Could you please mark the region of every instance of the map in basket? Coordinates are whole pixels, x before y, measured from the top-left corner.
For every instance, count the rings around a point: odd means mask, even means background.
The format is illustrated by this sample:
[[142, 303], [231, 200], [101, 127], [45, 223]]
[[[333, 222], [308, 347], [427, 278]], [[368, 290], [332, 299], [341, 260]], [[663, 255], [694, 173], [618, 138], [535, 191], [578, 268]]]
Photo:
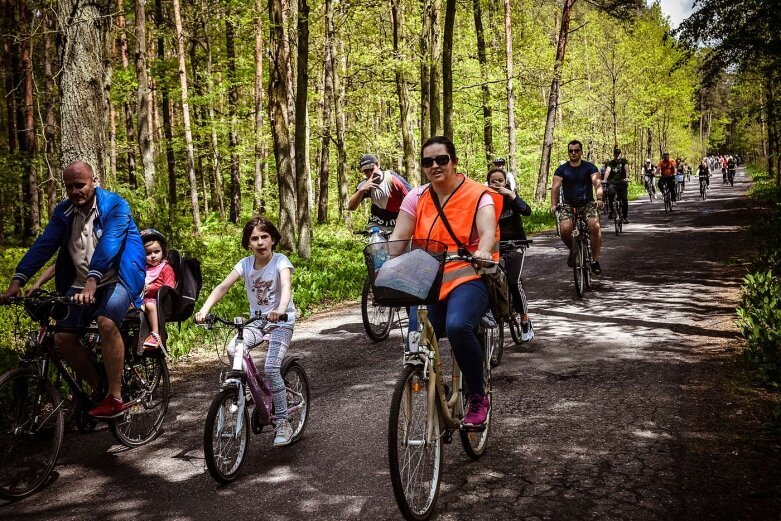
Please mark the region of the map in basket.
[[427, 296], [436, 277], [440, 266], [439, 261], [423, 250], [415, 249], [400, 256], [385, 262], [377, 273], [375, 281], [375, 286], [391, 288], [411, 295], [422, 300]]

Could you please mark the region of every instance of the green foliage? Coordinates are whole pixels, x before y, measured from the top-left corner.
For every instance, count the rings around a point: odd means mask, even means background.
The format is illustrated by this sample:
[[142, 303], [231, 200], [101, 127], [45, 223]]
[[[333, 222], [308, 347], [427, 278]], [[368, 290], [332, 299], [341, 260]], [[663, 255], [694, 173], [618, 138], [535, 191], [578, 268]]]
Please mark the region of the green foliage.
[[767, 209], [751, 229], [760, 247], [750, 272], [743, 280], [741, 304], [737, 311], [738, 317], [737, 324], [746, 342], [744, 354], [748, 360], [752, 362], [770, 384], [776, 387], [781, 386], [781, 190], [757, 168], [751, 167], [749, 173], [756, 180], [750, 195]]

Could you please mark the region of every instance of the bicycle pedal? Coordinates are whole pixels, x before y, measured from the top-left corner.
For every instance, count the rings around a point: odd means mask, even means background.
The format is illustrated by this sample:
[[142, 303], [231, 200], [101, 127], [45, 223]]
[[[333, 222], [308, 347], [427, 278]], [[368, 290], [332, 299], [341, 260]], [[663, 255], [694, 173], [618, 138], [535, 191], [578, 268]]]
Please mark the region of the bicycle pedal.
[[452, 429], [447, 429], [443, 434], [442, 439], [443, 437], [443, 442], [447, 444], [451, 444], [453, 440], [453, 433]]

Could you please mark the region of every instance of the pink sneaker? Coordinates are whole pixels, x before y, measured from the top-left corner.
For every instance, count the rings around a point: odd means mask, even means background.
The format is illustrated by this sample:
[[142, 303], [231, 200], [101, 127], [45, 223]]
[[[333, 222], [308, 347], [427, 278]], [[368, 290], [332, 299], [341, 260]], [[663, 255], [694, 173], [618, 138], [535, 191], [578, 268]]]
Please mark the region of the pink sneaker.
[[126, 405], [120, 400], [111, 395], [107, 395], [101, 404], [89, 411], [89, 415], [90, 415], [96, 418], [107, 419], [115, 418], [122, 415], [126, 408]]
[[159, 335], [156, 331], [152, 331], [143, 343], [144, 350], [155, 350], [162, 347], [162, 343], [161, 339]]
[[469, 426], [481, 426], [486, 422], [490, 408], [490, 398], [486, 395], [475, 394], [469, 396], [467, 407], [467, 412], [463, 419], [463, 424]]

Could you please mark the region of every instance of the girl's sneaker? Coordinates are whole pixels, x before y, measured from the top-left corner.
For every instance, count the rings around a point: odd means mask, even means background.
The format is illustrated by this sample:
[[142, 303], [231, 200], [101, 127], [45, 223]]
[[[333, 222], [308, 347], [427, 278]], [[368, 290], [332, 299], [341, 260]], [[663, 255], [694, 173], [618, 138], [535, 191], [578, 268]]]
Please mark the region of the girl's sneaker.
[[288, 420], [279, 420], [276, 422], [275, 433], [275, 437], [273, 442], [273, 446], [277, 447], [281, 446], [285, 446], [291, 443], [293, 432], [292, 428]]
[[162, 341], [159, 335], [156, 331], [152, 331], [143, 343], [144, 350], [155, 350], [162, 347]]

